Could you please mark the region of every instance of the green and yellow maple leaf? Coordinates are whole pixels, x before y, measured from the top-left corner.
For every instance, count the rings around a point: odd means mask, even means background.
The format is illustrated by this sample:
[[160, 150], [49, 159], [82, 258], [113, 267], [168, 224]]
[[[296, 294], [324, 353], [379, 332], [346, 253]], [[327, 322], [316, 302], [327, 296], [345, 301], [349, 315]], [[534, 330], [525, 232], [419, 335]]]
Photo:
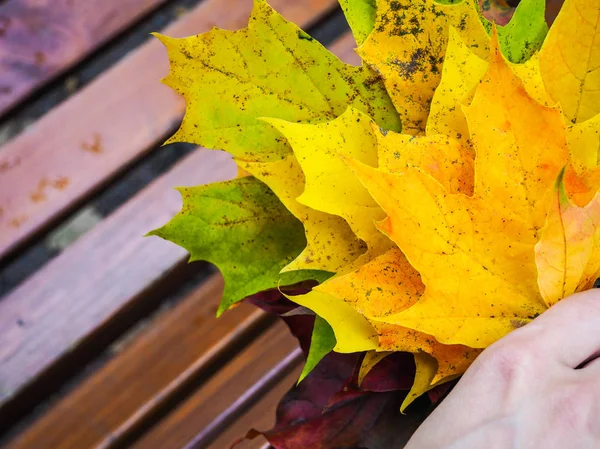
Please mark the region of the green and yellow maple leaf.
[[320, 122], [335, 119], [350, 105], [367, 113], [381, 125], [389, 129], [399, 130], [401, 125], [383, 85], [376, 74], [366, 67], [357, 67], [345, 64], [302, 30], [279, 15], [263, 0], [256, 0], [248, 28], [233, 32], [215, 28], [207, 33], [180, 39], [157, 35], [167, 48], [171, 64], [171, 72], [163, 81], [183, 96], [188, 104], [180, 130], [167, 142], [188, 142], [225, 150], [236, 157], [253, 161], [279, 160], [290, 153], [286, 140], [266, 122], [257, 120], [261, 117], [270, 117], [295, 122]]

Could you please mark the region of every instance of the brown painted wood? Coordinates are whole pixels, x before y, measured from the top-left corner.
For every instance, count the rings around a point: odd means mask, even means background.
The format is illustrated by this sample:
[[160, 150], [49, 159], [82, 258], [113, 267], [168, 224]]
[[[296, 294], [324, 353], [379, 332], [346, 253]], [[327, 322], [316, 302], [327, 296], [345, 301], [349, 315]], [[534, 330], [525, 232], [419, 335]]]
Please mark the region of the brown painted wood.
[[561, 9], [564, 2], [564, 0], [546, 0], [546, 20], [550, 26], [553, 23]]
[[170, 415], [151, 430], [131, 448], [138, 449], [164, 449], [201, 448], [211, 441], [225, 428], [232, 423], [297, 366], [302, 357], [297, 342], [283, 323], [279, 321], [275, 326], [255, 341], [184, 402]]
[[146, 293], [154, 288], [176, 266], [187, 259], [186, 251], [157, 237], [143, 238], [144, 233], [167, 222], [181, 207], [180, 194], [173, 190], [175, 186], [201, 184], [234, 177], [236, 172], [234, 164], [225, 153], [199, 149], [178, 164], [169, 172], [157, 180], [67, 249], [0, 302], [0, 406], [7, 402], [10, 397], [52, 365], [60, 357], [73, 353], [84, 339], [112, 320], [117, 313], [137, 301], [143, 301]]
[[265, 313], [247, 304], [242, 304], [217, 319], [215, 315], [222, 294], [223, 284], [221, 275], [214, 275], [173, 309], [166, 312], [136, 336], [134, 340], [103, 367], [66, 396], [47, 413], [10, 444], [6, 449], [35, 449], [45, 447], [56, 449], [109, 448], [116, 447], [145, 423], [176, 395], [212, 368], [228, 360], [223, 360], [229, 353], [244, 345], [254, 332], [270, 323]]
[[329, 48], [331, 52], [337, 55], [340, 59], [349, 64], [357, 65], [357, 66], [361, 65], [361, 59], [355, 51], [356, 46], [356, 42], [352, 34], [349, 32], [343, 35], [334, 42]]
[[0, 5], [0, 86], [0, 116], [37, 89], [72, 66], [120, 32], [164, 2], [166, 0], [106, 0], [100, 1], [78, 0], [9, 0]]
[[267, 430], [273, 427], [275, 423], [276, 409], [278, 404], [287, 391], [296, 383], [300, 374], [302, 368], [302, 364], [298, 364], [298, 366], [260, 399], [260, 401], [245, 413], [219, 435], [219, 437], [210, 444], [206, 449], [222, 449], [231, 447], [232, 443], [240, 441], [234, 449], [261, 449], [266, 445], [266, 440], [262, 437], [258, 437], [252, 440], [242, 440], [250, 429]]
[[[0, 149], [0, 259], [101, 186], [129, 164], [166, 138], [178, 124], [184, 111], [184, 100], [158, 81], [168, 73], [168, 63], [165, 48], [154, 39], [138, 49], [81, 91], [46, 115], [27, 130]], [[185, 36], [207, 31], [215, 25], [232, 30], [246, 26], [252, 4], [252, 0], [206, 0], [163, 32], [175, 36]], [[295, 22], [307, 27], [338, 4], [336, 0], [271, 0], [273, 7]], [[96, 4], [87, 0], [77, 0], [83, 3]]]

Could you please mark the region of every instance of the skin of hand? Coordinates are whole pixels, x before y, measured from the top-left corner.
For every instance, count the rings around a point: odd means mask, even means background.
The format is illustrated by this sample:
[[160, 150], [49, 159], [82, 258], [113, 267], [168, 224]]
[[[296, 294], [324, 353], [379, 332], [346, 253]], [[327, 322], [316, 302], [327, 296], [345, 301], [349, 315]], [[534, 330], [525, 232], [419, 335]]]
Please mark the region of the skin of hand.
[[453, 390], [415, 432], [405, 449], [600, 449], [600, 358], [595, 359], [600, 355], [600, 288], [576, 294], [561, 301], [527, 325], [514, 331], [485, 350], [476, 360]]

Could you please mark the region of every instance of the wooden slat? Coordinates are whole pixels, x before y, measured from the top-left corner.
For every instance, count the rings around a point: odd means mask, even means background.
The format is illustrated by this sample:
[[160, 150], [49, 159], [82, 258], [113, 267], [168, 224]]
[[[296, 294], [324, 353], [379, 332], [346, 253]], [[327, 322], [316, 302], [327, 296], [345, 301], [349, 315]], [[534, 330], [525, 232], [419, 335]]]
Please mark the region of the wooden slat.
[[[20, 135], [0, 149], [0, 259], [12, 250], [103, 184], [125, 166], [143, 154], [167, 136], [181, 119], [184, 109], [184, 100], [158, 81], [168, 73], [168, 62], [165, 49], [157, 40], [152, 39], [73, 97], [56, 108]], [[206, 31], [216, 25], [225, 28], [240, 28], [246, 25], [253, 0], [206, 0], [164, 32], [169, 35], [184, 36]], [[271, 5], [290, 19], [305, 27], [336, 6], [337, 0], [272, 0]], [[80, 2], [92, 5], [98, 2]]]
[[[250, 429], [265, 430], [272, 428], [275, 423], [275, 416], [277, 405], [285, 394], [297, 381], [303, 365], [299, 364], [295, 369], [264, 396], [260, 400], [260, 401], [240, 417], [215, 440], [209, 445], [207, 449], [220, 449], [229, 448], [235, 442], [243, 438]], [[234, 449], [262, 449], [265, 445], [266, 441], [263, 437], [259, 437], [252, 440], [247, 440], [239, 442]]]
[[137, 336], [135, 340], [106, 365], [65, 397], [46, 414], [9, 445], [7, 449], [35, 449], [45, 447], [57, 449], [106, 448], [116, 447], [139, 428], [175, 395], [213, 366], [216, 360], [222, 359], [237, 346], [241, 347], [256, 328], [266, 326], [268, 321], [265, 313], [244, 303], [217, 319], [215, 315], [223, 289], [222, 276], [215, 275], [175, 307], [167, 312]]
[[51, 365], [54, 361], [71, 350], [83, 339], [112, 318], [115, 313], [133, 301], [178, 264], [187, 258], [185, 250], [158, 238], [142, 238], [146, 232], [167, 222], [180, 208], [180, 195], [172, 189], [180, 185], [191, 185], [232, 178], [237, 171], [226, 154], [207, 150], [198, 150], [137, 195], [128, 203], [85, 235], [0, 302], [0, 405], [7, 401], [11, 395]]
[[[76, 357], [78, 345], [88, 336], [96, 333], [117, 314], [143, 299], [146, 292], [153, 290], [177, 266], [187, 258], [185, 251], [157, 238], [140, 238], [148, 231], [165, 223], [180, 207], [180, 197], [172, 188], [179, 185], [196, 185], [233, 177], [237, 171], [225, 153], [198, 149], [179, 163], [170, 171], [141, 192], [116, 212], [94, 228], [0, 302], [0, 427], [3, 409], [13, 396], [41, 374], [53, 367], [57, 360], [67, 356]], [[346, 39], [336, 48], [343, 55], [352, 52], [352, 42]]]
[[550, 26], [553, 23], [561, 9], [564, 2], [564, 0], [546, 0], [546, 20]]
[[76, 0], [9, 0], [0, 5], [0, 86], [0, 116], [39, 87], [66, 70], [114, 36], [164, 2], [166, 0], [104, 0], [99, 2]]
[[296, 341], [282, 322], [278, 322], [274, 327], [254, 342], [214, 376], [169, 416], [155, 427], [131, 448], [138, 449], [178, 449], [196, 447], [203, 447], [225, 428], [236, 420], [239, 416], [297, 366], [301, 359], [301, 352]]

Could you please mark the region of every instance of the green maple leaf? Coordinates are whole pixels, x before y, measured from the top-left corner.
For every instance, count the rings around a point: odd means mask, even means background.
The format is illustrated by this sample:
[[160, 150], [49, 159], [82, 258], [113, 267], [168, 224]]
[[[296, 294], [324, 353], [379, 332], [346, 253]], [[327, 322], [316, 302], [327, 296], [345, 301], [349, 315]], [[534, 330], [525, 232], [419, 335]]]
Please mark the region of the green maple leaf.
[[[218, 311], [219, 315], [237, 302], [248, 296], [267, 289], [276, 288], [280, 281], [279, 272], [301, 252], [306, 244], [302, 225], [281, 203], [268, 187], [253, 177], [247, 177], [208, 185], [178, 189], [183, 197], [182, 210], [166, 225], [150, 233], [182, 246], [190, 253], [190, 261], [205, 260], [215, 264], [222, 272], [225, 282], [223, 297]], [[295, 275], [292, 282], [313, 278], [314, 272], [307, 270], [303, 275]]]
[[317, 365], [328, 353], [332, 351], [336, 344], [336, 339], [332, 328], [329, 323], [316, 314], [312, 335], [310, 347], [306, 362], [298, 381], [299, 384]]

